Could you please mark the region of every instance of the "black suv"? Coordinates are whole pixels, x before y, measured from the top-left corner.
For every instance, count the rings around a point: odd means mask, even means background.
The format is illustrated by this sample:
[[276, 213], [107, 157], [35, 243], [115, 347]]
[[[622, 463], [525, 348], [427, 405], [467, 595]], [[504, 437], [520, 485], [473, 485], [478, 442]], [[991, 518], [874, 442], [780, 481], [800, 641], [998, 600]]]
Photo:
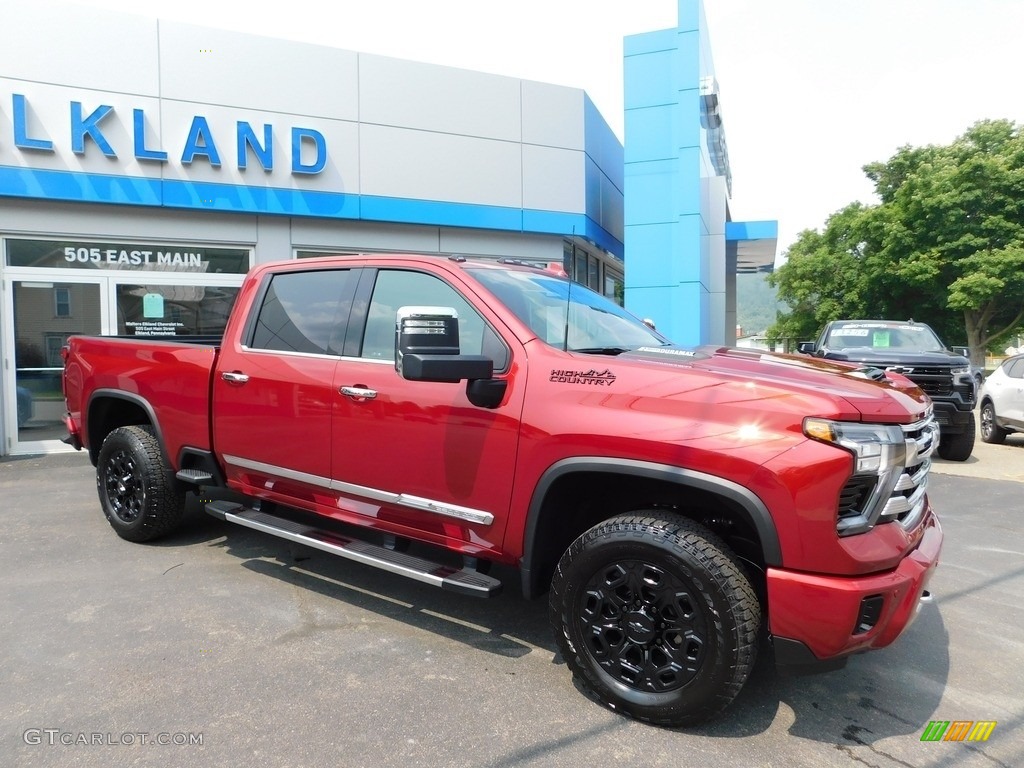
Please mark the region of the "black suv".
[[803, 353], [830, 359], [864, 364], [902, 374], [918, 385], [933, 400], [936, 421], [940, 426], [939, 456], [947, 460], [964, 461], [971, 456], [975, 440], [975, 422], [973, 411], [976, 401], [976, 386], [968, 359], [949, 350], [928, 325], [912, 321], [856, 320], [835, 320], [826, 325], [815, 342], [800, 342], [797, 349]]

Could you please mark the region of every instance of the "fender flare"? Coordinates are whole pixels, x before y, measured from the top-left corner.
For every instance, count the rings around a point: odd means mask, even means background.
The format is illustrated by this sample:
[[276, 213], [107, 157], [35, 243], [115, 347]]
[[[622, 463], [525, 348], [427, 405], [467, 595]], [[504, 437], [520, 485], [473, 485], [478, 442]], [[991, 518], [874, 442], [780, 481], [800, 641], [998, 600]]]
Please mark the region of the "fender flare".
[[776, 526], [766, 505], [757, 495], [743, 486], [717, 476], [664, 464], [635, 460], [604, 457], [576, 457], [561, 460], [547, 469], [537, 484], [531, 499], [524, 534], [524, 547], [520, 567], [524, 595], [530, 596], [538, 594], [532, 575], [532, 561], [542, 505], [552, 485], [563, 476], [583, 472], [595, 472], [666, 481], [675, 485], [703, 490], [733, 501], [740, 513], [757, 533], [766, 567], [782, 566], [782, 554]]
[[138, 406], [146, 413], [150, 423], [154, 430], [166, 466], [171, 467], [160, 424], [155, 411], [151, 404], [144, 398], [136, 394], [115, 389], [101, 388], [93, 391], [89, 397], [85, 413], [87, 414], [86, 433], [89, 438], [89, 454], [92, 462], [95, 467], [101, 445], [97, 445], [91, 438], [89, 423], [91, 422], [92, 410], [95, 401], [100, 398], [124, 400]]

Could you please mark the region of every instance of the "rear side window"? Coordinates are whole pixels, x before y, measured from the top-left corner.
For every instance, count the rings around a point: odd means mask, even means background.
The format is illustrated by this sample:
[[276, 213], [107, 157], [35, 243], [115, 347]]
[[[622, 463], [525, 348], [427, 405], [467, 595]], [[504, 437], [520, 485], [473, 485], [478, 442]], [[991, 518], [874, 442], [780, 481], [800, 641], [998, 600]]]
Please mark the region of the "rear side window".
[[255, 324], [250, 348], [314, 354], [338, 354], [346, 330], [353, 289], [353, 270], [339, 270], [284, 272], [273, 276], [265, 293]]
[[1008, 377], [1015, 378], [1024, 378], [1024, 356], [1007, 362], [1005, 372]]

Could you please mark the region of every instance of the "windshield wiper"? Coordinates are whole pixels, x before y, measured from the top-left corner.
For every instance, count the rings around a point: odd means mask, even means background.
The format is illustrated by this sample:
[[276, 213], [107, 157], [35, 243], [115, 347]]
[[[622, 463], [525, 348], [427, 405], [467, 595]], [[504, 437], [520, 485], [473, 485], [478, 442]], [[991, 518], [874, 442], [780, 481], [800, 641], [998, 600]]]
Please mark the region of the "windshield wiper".
[[594, 354], [614, 356], [630, 351], [630, 348], [611, 346], [607, 347], [574, 348], [567, 351], [589, 354]]

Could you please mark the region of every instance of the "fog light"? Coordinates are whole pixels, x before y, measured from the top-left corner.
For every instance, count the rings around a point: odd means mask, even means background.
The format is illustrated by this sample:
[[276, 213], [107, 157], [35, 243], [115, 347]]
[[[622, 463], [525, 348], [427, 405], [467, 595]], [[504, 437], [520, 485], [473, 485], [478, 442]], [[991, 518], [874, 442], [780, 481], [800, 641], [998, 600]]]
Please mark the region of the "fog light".
[[883, 595], [875, 595], [867, 597], [862, 600], [854, 635], [863, 634], [871, 630], [878, 623], [884, 602]]

